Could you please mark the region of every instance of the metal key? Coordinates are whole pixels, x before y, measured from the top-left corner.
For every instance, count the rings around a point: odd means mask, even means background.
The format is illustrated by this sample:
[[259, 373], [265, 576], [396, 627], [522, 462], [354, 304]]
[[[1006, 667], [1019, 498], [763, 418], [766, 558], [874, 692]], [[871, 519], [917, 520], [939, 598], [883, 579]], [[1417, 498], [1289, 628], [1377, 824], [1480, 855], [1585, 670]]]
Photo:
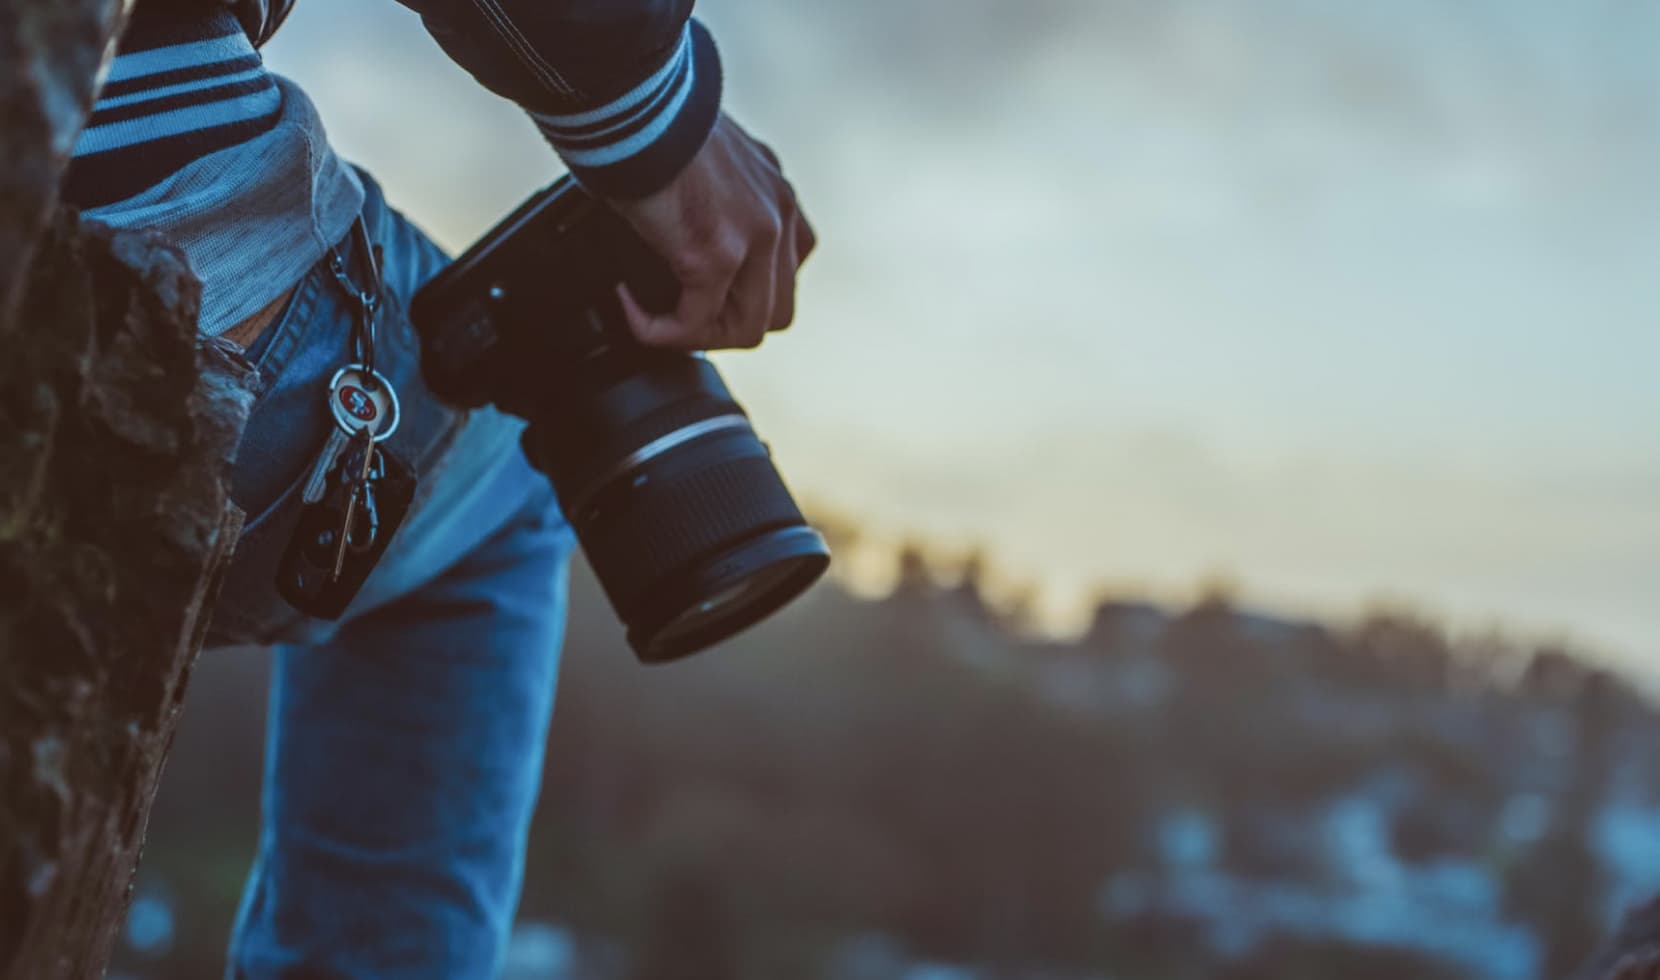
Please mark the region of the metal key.
[[325, 495], [328, 476], [353, 436], [360, 430], [368, 430], [376, 442], [382, 442], [392, 435], [401, 420], [401, 411], [396, 393], [385, 377], [358, 364], [351, 364], [338, 370], [329, 385], [328, 403], [336, 425], [311, 470], [302, 493], [302, 500], [308, 504], [318, 503]]
[[344, 430], [337, 428], [332, 431], [307, 480], [302, 495], [303, 503], [314, 504], [322, 499], [326, 491], [328, 474], [333, 470], [336, 460], [351, 438]]
[[346, 482], [348, 497], [343, 519], [337, 535], [332, 576], [337, 581], [342, 572], [360, 507], [373, 508], [372, 500], [364, 499], [372, 494], [370, 483], [378, 450], [374, 445], [374, 434], [366, 427], [358, 430], [351, 438], [341, 464], [341, 479]]

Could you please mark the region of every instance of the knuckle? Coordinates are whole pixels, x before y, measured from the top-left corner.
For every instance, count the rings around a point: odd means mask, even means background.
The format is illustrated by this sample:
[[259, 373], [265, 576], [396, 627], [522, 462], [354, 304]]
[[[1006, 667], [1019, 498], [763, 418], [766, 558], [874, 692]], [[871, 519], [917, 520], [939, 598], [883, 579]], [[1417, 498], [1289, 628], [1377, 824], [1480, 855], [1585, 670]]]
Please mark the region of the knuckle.
[[704, 283], [708, 276], [704, 259], [700, 252], [688, 251], [676, 255], [669, 263], [671, 273], [683, 286], [694, 287]]
[[681, 262], [673, 266], [675, 275], [684, 285], [695, 288], [702, 287], [713, 289], [728, 279], [741, 261], [741, 252], [734, 256], [731, 249], [724, 245], [715, 245], [686, 255]]
[[723, 276], [733, 273], [741, 266], [747, 252], [746, 244], [739, 236], [729, 236], [720, 240], [709, 249], [706, 256], [711, 272]]

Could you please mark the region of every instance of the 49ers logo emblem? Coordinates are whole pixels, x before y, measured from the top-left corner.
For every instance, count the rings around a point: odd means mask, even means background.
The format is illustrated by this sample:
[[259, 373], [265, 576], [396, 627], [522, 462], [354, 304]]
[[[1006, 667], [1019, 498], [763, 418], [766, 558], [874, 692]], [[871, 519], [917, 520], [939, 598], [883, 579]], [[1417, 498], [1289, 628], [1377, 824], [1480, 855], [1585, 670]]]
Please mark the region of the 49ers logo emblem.
[[369, 372], [362, 365], [351, 364], [339, 369], [330, 381], [330, 390], [326, 402], [337, 426], [344, 435], [350, 436], [360, 430], [368, 430], [376, 442], [384, 441], [398, 428], [401, 414], [397, 394], [387, 379], [378, 372]]
[[373, 398], [360, 387], [350, 384], [339, 387], [338, 398], [343, 408], [353, 417], [364, 422], [373, 422], [379, 413]]

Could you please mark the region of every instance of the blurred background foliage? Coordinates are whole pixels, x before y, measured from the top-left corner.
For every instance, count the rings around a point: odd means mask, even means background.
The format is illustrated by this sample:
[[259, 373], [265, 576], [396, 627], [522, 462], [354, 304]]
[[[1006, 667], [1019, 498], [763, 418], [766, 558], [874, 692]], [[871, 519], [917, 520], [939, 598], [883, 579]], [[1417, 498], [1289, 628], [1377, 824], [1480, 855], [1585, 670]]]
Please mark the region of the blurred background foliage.
[[[834, 980], [1476, 978], [1561, 977], [1587, 954], [1619, 909], [1660, 884], [1660, 781], [1646, 762], [1660, 719], [1632, 688], [1565, 651], [1486, 636], [1451, 639], [1435, 624], [1392, 610], [1341, 627], [1271, 618], [1236, 608], [1222, 584], [1184, 611], [1104, 598], [1086, 635], [1057, 641], [1025, 629], [1018, 599], [989, 600], [985, 560], [941, 560], [914, 546], [895, 556], [892, 593], [864, 597], [833, 581], [772, 622], [718, 651], [667, 669], [638, 667], [585, 569], [576, 570], [574, 612], [544, 785], [507, 972], [509, 980], [791, 978]], [[256, 833], [266, 655], [240, 650], [209, 652], [201, 665], [155, 815], [117, 978], [215, 978]], [[833, 531], [844, 554], [859, 547], [846, 528]]]

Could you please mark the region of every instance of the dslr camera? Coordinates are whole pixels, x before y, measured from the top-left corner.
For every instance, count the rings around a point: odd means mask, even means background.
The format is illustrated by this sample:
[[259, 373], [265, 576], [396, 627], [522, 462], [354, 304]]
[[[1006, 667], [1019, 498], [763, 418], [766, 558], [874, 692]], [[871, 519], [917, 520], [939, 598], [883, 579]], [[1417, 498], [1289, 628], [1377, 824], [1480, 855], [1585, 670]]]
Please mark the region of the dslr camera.
[[826, 571], [830, 555], [823, 537], [808, 524], [744, 411], [711, 363], [701, 355], [645, 348], [632, 337], [615, 292], [622, 282], [648, 311], [673, 310], [680, 288], [665, 264], [621, 219], [567, 177], [529, 199], [423, 288], [412, 303], [411, 317], [421, 337], [423, 376], [436, 395], [462, 407], [490, 404], [528, 421], [521, 443], [530, 462], [547, 477], [636, 653], [646, 663], [666, 662], [703, 650], [766, 618], [801, 594]]

